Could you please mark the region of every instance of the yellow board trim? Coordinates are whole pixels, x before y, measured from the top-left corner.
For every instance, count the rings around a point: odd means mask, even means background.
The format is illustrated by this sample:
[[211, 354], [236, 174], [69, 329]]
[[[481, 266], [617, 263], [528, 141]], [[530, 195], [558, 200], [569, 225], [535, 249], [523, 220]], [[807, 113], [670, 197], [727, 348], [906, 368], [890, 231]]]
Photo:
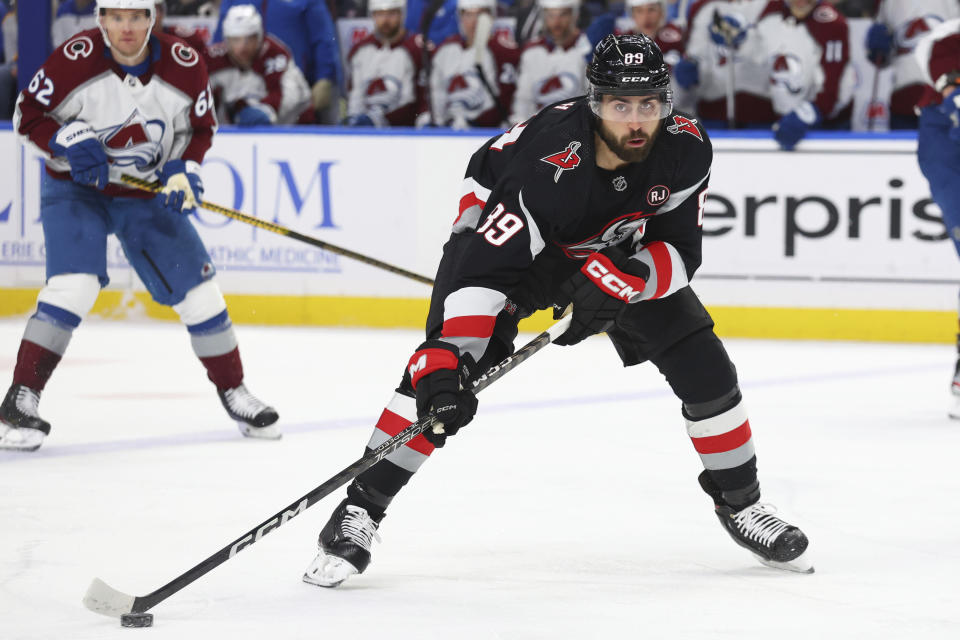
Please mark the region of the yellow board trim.
[[[899, 342], [950, 343], [956, 339], [957, 315], [951, 311], [741, 307], [711, 306], [710, 311], [716, 323], [717, 334], [722, 336], [774, 339], [849, 340]], [[259, 325], [344, 326], [391, 328], [423, 328], [429, 305], [428, 299], [388, 298], [359, 298], [312, 296], [226, 295], [233, 322]], [[95, 317], [115, 319], [148, 318], [177, 321], [176, 313], [170, 308], [153, 302], [147, 293], [108, 290], [101, 293], [91, 313]], [[0, 317], [24, 316], [34, 311], [38, 289], [0, 289]], [[549, 312], [540, 312], [521, 323], [521, 331], [542, 331], [554, 322]]]

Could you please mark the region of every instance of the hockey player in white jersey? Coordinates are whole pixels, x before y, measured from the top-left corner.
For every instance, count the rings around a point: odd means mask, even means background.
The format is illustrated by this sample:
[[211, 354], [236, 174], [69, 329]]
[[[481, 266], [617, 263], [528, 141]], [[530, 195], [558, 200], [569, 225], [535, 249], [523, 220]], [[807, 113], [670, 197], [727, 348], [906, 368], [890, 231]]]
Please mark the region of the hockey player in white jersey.
[[[175, 37], [150, 32], [155, 20], [154, 0], [97, 0], [98, 28], [76, 34], [50, 56], [18, 98], [14, 129], [42, 152], [47, 164], [41, 187], [41, 213], [46, 249], [46, 283], [38, 297], [37, 310], [28, 321], [18, 353], [11, 386], [0, 405], [0, 449], [37, 450], [51, 426], [37, 414], [40, 395], [66, 349], [73, 332], [92, 307], [102, 287], [108, 283], [106, 252], [107, 235], [115, 233], [129, 261], [156, 302], [173, 307], [187, 328], [193, 348], [226, 409], [247, 437], [278, 438], [277, 413], [246, 390], [237, 341], [208, 253], [186, 214], [194, 210], [204, 190], [198, 168], [211, 143], [216, 124], [205, 64], [197, 52]], [[163, 193], [155, 196], [121, 186], [122, 173], [163, 183]]]
[[[473, 127], [500, 127], [506, 122], [515, 89], [519, 50], [513, 39], [503, 35], [490, 36], [493, 15], [496, 9], [496, 0], [458, 0], [457, 4], [460, 33], [447, 39], [437, 49], [432, 59], [429, 96], [434, 122], [439, 125], [462, 129]], [[476, 42], [478, 30], [487, 42]], [[477, 30], [482, 20], [488, 28]]]
[[923, 93], [926, 83], [924, 71], [914, 55], [915, 48], [919, 40], [929, 34], [933, 29], [946, 20], [960, 17], [960, 1], [951, 0], [877, 0], [876, 21], [867, 32], [866, 43], [868, 59], [879, 68], [892, 66], [893, 76], [893, 91], [890, 101], [890, 129], [915, 129], [918, 125], [918, 117], [914, 110]]
[[585, 70], [592, 48], [586, 35], [577, 28], [581, 0], [538, 0], [543, 12], [543, 36], [527, 43], [521, 54], [517, 84], [510, 121], [516, 123], [527, 119], [549, 104], [581, 95], [586, 92]]
[[849, 63], [849, 31], [844, 17], [830, 4], [821, 0], [771, 0], [758, 20], [756, 29], [761, 48], [761, 55], [768, 65], [770, 96], [775, 112], [780, 116], [773, 128], [775, 138], [783, 149], [791, 151], [810, 129], [826, 124], [834, 126], [849, 120], [855, 77], [853, 69]]
[[344, 124], [350, 126], [413, 126], [419, 113], [426, 109], [424, 90], [420, 78], [422, 67], [422, 37], [411, 33], [404, 27], [406, 0], [369, 0], [368, 10], [374, 21], [374, 32], [356, 44], [348, 55], [350, 75], [346, 118]]
[[221, 121], [247, 126], [279, 124], [306, 123], [313, 120], [310, 88], [291, 53], [284, 44], [264, 32], [261, 15], [253, 5], [237, 5], [230, 8], [222, 23], [224, 42], [213, 45], [209, 51], [208, 63], [210, 80]]

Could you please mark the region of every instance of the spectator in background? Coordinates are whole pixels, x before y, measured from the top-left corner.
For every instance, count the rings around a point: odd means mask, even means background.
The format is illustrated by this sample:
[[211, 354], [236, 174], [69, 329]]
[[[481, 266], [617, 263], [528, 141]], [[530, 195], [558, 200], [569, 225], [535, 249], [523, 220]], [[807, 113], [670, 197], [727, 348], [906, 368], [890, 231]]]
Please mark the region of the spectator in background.
[[203, 56], [206, 52], [206, 43], [202, 35], [196, 30], [183, 27], [173, 26], [164, 26], [165, 19], [168, 14], [169, 0], [157, 0], [155, 6], [156, 20], [153, 29], [154, 33], [165, 33], [179, 38], [183, 40]]
[[264, 31], [260, 13], [251, 5], [236, 5], [227, 12], [222, 27], [224, 41], [210, 47], [207, 59], [208, 70], [218, 112], [218, 121], [243, 126], [262, 126], [312, 121], [310, 88], [289, 51], [283, 44]]
[[[683, 89], [692, 91], [695, 97], [696, 111], [708, 128], [768, 128], [778, 119], [769, 97], [770, 75], [754, 25], [768, 0], [705, 0], [692, 5], [688, 21], [685, 57], [674, 66], [674, 80]], [[728, 110], [728, 100], [732, 103], [734, 109]]]
[[510, 120], [513, 124], [527, 119], [549, 104], [582, 95], [586, 92], [585, 68], [588, 56], [592, 55], [592, 47], [586, 35], [577, 26], [581, 0], [539, 0], [543, 17], [543, 36], [527, 43], [521, 55], [517, 84]]
[[422, 67], [422, 37], [409, 32], [404, 26], [405, 0], [369, 0], [368, 8], [374, 23], [374, 32], [356, 44], [348, 56], [350, 79], [345, 126], [414, 126], [418, 115], [426, 109], [423, 87], [419, 84]]
[[[515, 88], [519, 50], [511, 37], [490, 35], [497, 0], [457, 0], [460, 33], [449, 38], [437, 49], [432, 61], [429, 90], [432, 112], [423, 115], [431, 116], [434, 123], [459, 129], [474, 127], [499, 127], [506, 123]], [[479, 30], [485, 39], [483, 43], [475, 41]], [[485, 29], [477, 29], [482, 20]]]
[[93, 28], [97, 25], [95, 13], [96, 7], [96, 0], [64, 0], [58, 7], [51, 29], [52, 45], [56, 47], [63, 43], [75, 34], [81, 31]]
[[12, 118], [17, 93], [17, 29], [15, 4], [9, 8], [0, 0], [0, 119], [8, 120]]
[[760, 40], [762, 59], [768, 61], [770, 94], [774, 111], [781, 116], [773, 128], [775, 138], [783, 149], [792, 150], [811, 128], [824, 126], [828, 128], [848, 128], [855, 78], [853, 69], [849, 64], [849, 32], [845, 18], [831, 5], [821, 0], [777, 0], [769, 3], [758, 20], [756, 29]]
[[443, 43], [446, 39], [459, 34], [458, 5], [457, 0], [408, 0], [406, 9], [405, 26], [410, 33], [425, 33], [429, 41], [433, 43]]
[[244, 4], [251, 4], [262, 12], [265, 31], [285, 44], [293, 54], [295, 61], [311, 87], [311, 102], [319, 123], [337, 123], [340, 115], [337, 93], [341, 77], [339, 56], [334, 23], [324, 0], [222, 0], [220, 7], [220, 18], [214, 42], [222, 41], [222, 21], [231, 7]]
[[167, 0], [167, 13], [170, 15], [181, 16], [188, 15], [212, 16], [217, 15], [219, 0]]
[[893, 65], [893, 91], [890, 102], [890, 128], [895, 129], [915, 129], [919, 123], [914, 109], [926, 86], [925, 75], [914, 55], [914, 50], [918, 41], [945, 20], [960, 17], [960, 2], [956, 0], [877, 0], [876, 12], [872, 15], [876, 20], [867, 33], [866, 44], [868, 59], [879, 69]]

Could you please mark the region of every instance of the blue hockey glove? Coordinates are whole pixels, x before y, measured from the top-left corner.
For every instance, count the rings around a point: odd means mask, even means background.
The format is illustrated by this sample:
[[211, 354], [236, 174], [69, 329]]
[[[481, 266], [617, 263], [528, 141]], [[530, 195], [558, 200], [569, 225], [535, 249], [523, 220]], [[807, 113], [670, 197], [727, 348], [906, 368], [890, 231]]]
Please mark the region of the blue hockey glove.
[[699, 74], [697, 62], [683, 57], [674, 67], [673, 72], [678, 86], [684, 89], [688, 89], [695, 85], [699, 84]]
[[730, 15], [722, 15], [715, 10], [710, 30], [710, 36], [712, 41], [716, 44], [734, 49], [738, 49], [743, 43], [747, 36], [747, 30], [737, 17]]
[[370, 116], [364, 113], [347, 116], [342, 123], [345, 126], [373, 127], [376, 125]]
[[799, 141], [803, 139], [810, 128], [820, 123], [820, 115], [816, 107], [811, 103], [805, 102], [798, 108], [782, 117], [778, 122], [773, 125], [773, 131], [774, 137], [783, 150], [793, 150]]
[[950, 140], [956, 143], [960, 143], [960, 87], [953, 90], [954, 91], [944, 98], [942, 103], [936, 108], [952, 121], [952, 125], [947, 133]]
[[420, 420], [432, 412], [443, 426], [424, 431], [423, 436], [437, 448], [444, 446], [446, 438], [453, 435], [472, 420], [478, 407], [477, 397], [468, 388], [476, 364], [469, 354], [461, 355], [457, 346], [440, 340], [428, 340], [420, 345], [409, 361], [408, 368], [416, 394], [417, 415]]
[[253, 106], [246, 106], [234, 115], [233, 123], [239, 126], [267, 126], [272, 124], [270, 117], [265, 111]]
[[166, 162], [158, 173], [158, 177], [163, 186], [161, 193], [157, 195], [164, 207], [175, 213], [192, 213], [201, 199], [204, 190], [199, 172], [200, 168], [196, 162], [177, 159]]
[[870, 62], [880, 68], [885, 67], [889, 64], [891, 53], [893, 46], [893, 39], [892, 34], [888, 28], [883, 23], [874, 23], [868, 30], [866, 38], [867, 55]]
[[107, 186], [109, 179], [109, 165], [107, 156], [101, 143], [90, 125], [82, 121], [77, 120], [62, 126], [50, 140], [49, 147], [55, 156], [65, 157], [69, 163], [71, 176], [74, 182], [86, 186], [92, 186], [101, 190]]

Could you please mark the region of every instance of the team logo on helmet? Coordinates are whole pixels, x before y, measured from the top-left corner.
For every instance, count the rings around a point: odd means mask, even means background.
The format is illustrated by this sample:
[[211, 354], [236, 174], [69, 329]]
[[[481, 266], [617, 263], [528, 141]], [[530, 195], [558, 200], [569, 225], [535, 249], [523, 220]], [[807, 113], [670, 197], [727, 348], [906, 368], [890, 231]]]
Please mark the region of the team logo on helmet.
[[658, 185], [649, 189], [647, 196], [647, 201], [651, 206], [658, 207], [665, 203], [669, 197], [670, 193], [669, 188], [663, 185]]
[[71, 60], [76, 60], [80, 57], [87, 57], [93, 52], [93, 42], [88, 36], [79, 36], [67, 42], [63, 47], [64, 55]]
[[106, 153], [113, 164], [120, 167], [133, 166], [139, 171], [143, 172], [155, 169], [162, 159], [163, 149], [161, 142], [166, 126], [161, 119], [148, 120], [135, 110], [122, 124], [97, 130], [97, 137], [103, 145]]
[[178, 42], [173, 44], [171, 50], [174, 60], [184, 67], [191, 67], [197, 64], [199, 60], [199, 56], [194, 49], [181, 43]]
[[577, 152], [581, 145], [580, 141], [571, 141], [563, 151], [541, 158], [541, 160], [557, 167], [554, 177], [555, 183], [558, 183], [560, 177], [564, 171], [575, 169], [581, 163], [581, 159]]
[[674, 123], [667, 127], [668, 132], [672, 134], [678, 134], [684, 132], [692, 135], [702, 142], [703, 139], [701, 133], [696, 125], [697, 121], [696, 119], [691, 119], [678, 115], [674, 115], [673, 118]]
[[643, 236], [647, 219], [652, 214], [639, 211], [626, 214], [612, 221], [599, 233], [585, 240], [576, 243], [559, 246], [568, 257], [575, 259], [584, 259], [593, 253], [620, 243], [631, 235], [637, 240]]

